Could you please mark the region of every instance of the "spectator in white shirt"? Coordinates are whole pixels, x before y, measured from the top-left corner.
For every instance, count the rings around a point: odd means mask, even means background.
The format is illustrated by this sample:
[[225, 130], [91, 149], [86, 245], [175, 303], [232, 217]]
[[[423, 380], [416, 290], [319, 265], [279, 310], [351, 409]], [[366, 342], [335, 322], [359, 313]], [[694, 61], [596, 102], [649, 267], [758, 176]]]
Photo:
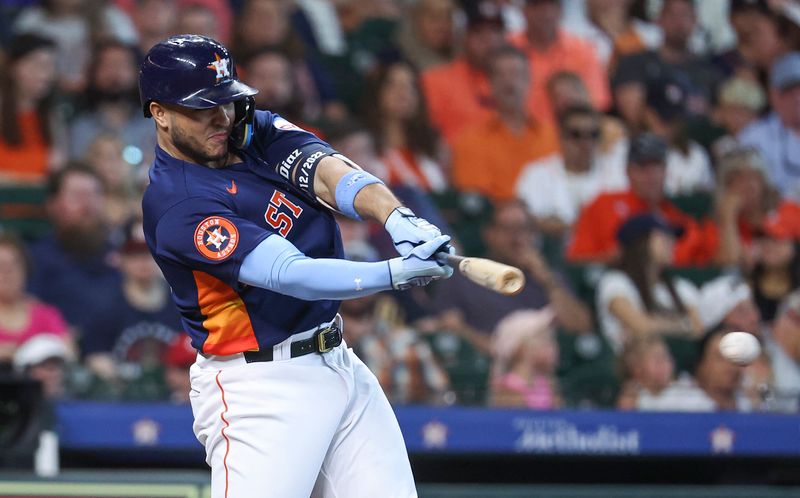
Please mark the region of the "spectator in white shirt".
[[742, 130], [738, 137], [743, 144], [753, 146], [760, 150], [767, 162], [771, 183], [778, 187], [784, 197], [800, 199], [800, 52], [792, 52], [780, 58], [774, 65], [770, 73], [770, 102], [773, 109], [772, 113]]
[[599, 281], [597, 295], [597, 308], [602, 330], [614, 352], [619, 353], [627, 341], [637, 336], [658, 335], [676, 335], [686, 337], [698, 337], [704, 330], [696, 309], [699, 293], [695, 286], [687, 280], [668, 277], [664, 272], [672, 263], [675, 237], [682, 233], [681, 229], [669, 224], [658, 215], [648, 213], [631, 217], [622, 225], [617, 234], [622, 250], [617, 268], [607, 271]]
[[598, 143], [601, 137], [601, 115], [588, 105], [577, 105], [566, 109], [559, 117], [559, 129], [561, 153], [548, 156], [530, 163], [523, 169], [516, 186], [517, 196], [524, 201], [529, 211], [535, 218], [542, 233], [558, 236], [564, 234], [575, 221], [582, 207], [593, 200], [601, 192], [620, 190], [627, 188], [627, 180], [624, 164], [606, 160], [598, 154]]
[[714, 179], [709, 157], [703, 148], [688, 137], [685, 123], [688, 116], [688, 93], [685, 85], [676, 79], [662, 78], [648, 80], [647, 89], [647, 106], [645, 112], [645, 122], [649, 130], [665, 139], [669, 145], [666, 168], [665, 191], [668, 196], [690, 194], [700, 191], [711, 191], [714, 187]]

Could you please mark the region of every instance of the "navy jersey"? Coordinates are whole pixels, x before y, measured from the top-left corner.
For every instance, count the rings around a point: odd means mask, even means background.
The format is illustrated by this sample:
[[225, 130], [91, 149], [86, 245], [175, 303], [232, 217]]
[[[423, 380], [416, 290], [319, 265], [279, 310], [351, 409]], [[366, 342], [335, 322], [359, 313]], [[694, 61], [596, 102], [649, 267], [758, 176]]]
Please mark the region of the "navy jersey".
[[239, 269], [246, 255], [271, 234], [283, 236], [310, 258], [343, 258], [343, 249], [338, 227], [331, 212], [317, 201], [313, 193], [313, 171], [320, 158], [335, 152], [323, 141], [273, 113], [257, 111], [252, 144], [238, 154], [244, 161], [215, 169], [179, 160], [157, 147], [155, 160], [150, 171], [150, 182], [143, 200], [145, 238], [150, 250], [170, 285], [185, 328], [191, 336], [193, 346], [207, 354], [226, 355], [273, 346], [293, 334], [333, 319], [339, 307], [339, 300], [306, 301], [238, 282]]

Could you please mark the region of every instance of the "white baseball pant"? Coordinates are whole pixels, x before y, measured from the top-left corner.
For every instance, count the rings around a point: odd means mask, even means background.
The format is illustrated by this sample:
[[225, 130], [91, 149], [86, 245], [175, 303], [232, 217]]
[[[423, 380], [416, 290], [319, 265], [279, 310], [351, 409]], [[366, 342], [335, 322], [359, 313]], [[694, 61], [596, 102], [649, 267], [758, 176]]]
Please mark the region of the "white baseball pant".
[[193, 428], [196, 436], [206, 449], [206, 461], [212, 469], [212, 498], [375, 498], [405, 498], [417, 496], [403, 437], [391, 407], [374, 375], [345, 343], [324, 354], [313, 353], [287, 360], [290, 340], [305, 339], [311, 335], [305, 332], [274, 348], [276, 361], [247, 363], [241, 355], [199, 357], [191, 369], [191, 404], [195, 420]]

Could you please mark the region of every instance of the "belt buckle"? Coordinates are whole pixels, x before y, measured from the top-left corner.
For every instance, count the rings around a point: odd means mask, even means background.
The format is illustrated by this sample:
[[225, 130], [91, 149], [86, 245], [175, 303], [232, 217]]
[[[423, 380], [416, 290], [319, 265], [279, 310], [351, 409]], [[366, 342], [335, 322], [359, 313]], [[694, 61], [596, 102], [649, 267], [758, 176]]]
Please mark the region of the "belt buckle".
[[[317, 342], [318, 348], [320, 353], [325, 353], [330, 351], [340, 344], [341, 344], [341, 335], [331, 338], [334, 343], [328, 345], [327, 334], [331, 332], [337, 332], [339, 328], [334, 325], [324, 328], [318, 332], [317, 338]], [[337, 337], [340, 340], [336, 341]]]

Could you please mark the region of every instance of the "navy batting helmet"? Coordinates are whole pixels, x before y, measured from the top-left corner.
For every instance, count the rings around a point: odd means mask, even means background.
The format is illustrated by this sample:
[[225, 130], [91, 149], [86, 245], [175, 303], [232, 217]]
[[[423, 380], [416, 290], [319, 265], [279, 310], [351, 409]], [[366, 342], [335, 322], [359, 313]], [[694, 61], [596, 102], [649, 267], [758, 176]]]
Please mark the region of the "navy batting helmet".
[[187, 34], [174, 36], [153, 46], [146, 55], [141, 67], [139, 77], [139, 88], [144, 117], [152, 117], [148, 105], [153, 101], [173, 104], [194, 109], [206, 109], [233, 102], [236, 106], [235, 126], [231, 138], [235, 146], [242, 148], [246, 147], [250, 139], [255, 108], [253, 97], [258, 91], [238, 80], [234, 63], [227, 49], [220, 43], [207, 37]]

